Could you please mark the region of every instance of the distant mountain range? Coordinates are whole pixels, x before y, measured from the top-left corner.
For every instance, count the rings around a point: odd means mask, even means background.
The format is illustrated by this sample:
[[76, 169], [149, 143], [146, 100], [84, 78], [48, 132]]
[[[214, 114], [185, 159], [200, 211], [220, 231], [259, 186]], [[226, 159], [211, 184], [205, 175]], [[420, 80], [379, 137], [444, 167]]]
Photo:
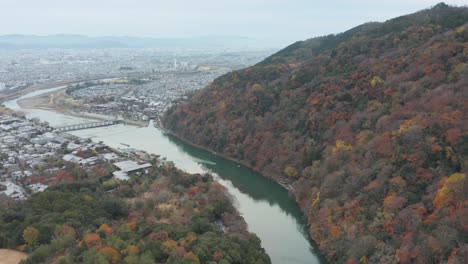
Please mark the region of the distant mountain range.
[[42, 36], [32, 35], [18, 35], [0, 35], [0, 49], [32, 49], [55, 48], [229, 48], [256, 47], [264, 47], [258, 40], [246, 37], [228, 36], [213, 36], [186, 38], [151, 38], [131, 37], [121, 36], [117, 37], [113, 36], [105, 37], [91, 37], [82, 35], [62, 34]]

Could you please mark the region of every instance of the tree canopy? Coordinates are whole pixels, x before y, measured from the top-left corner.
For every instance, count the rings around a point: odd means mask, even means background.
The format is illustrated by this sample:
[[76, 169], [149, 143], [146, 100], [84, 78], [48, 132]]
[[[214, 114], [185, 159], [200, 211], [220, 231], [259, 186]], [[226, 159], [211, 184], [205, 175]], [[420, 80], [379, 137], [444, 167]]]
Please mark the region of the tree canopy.
[[468, 251], [467, 239], [468, 215], [467, 189], [468, 143], [466, 105], [468, 81], [468, 8], [439, 4], [432, 8], [381, 23], [368, 23], [340, 34], [321, 37], [295, 43], [252, 67], [232, 72], [218, 78], [210, 85], [187, 100], [169, 109], [162, 121], [166, 129], [187, 140], [239, 161], [274, 179], [291, 184], [297, 200], [309, 221], [310, 234], [332, 263], [431, 263], [463, 260]]

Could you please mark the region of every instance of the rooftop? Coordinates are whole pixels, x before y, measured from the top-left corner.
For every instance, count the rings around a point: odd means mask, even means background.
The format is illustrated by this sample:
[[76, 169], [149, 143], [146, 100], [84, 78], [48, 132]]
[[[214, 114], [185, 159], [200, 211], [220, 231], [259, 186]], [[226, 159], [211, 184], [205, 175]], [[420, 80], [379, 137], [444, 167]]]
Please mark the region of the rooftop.
[[140, 170], [151, 167], [151, 164], [147, 163], [142, 164], [138, 164], [137, 162], [129, 160], [125, 160], [127, 161], [123, 161], [115, 163], [113, 164], [116, 166], [122, 171], [125, 172], [131, 172]]

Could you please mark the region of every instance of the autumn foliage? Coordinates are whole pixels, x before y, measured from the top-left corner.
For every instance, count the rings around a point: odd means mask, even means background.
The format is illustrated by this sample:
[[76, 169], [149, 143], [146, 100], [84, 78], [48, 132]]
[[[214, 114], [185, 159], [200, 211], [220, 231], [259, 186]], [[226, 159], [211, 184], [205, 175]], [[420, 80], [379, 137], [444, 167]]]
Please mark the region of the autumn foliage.
[[28, 245], [32, 245], [33, 244], [37, 241], [39, 234], [39, 230], [35, 228], [30, 226], [31, 227], [27, 227], [23, 232], [23, 237], [25, 241]]
[[106, 224], [102, 224], [97, 231], [99, 233], [107, 234], [111, 234], [113, 231], [113, 229]]
[[88, 248], [94, 248], [92, 247], [99, 249], [102, 247], [102, 243], [101, 239], [99, 235], [95, 233], [89, 233], [85, 235], [83, 240], [84, 242]]
[[118, 252], [110, 246], [105, 246], [107, 247], [102, 248], [99, 252], [104, 255], [109, 262], [110, 263], [115, 264], [119, 263], [120, 256]]
[[160, 165], [149, 168], [145, 173], [132, 175], [132, 181], [117, 181], [113, 191], [109, 192], [104, 181], [97, 178], [80, 182], [64, 183], [49, 187], [46, 191], [34, 194], [30, 198], [0, 210], [0, 248], [12, 248], [26, 250], [29, 256], [27, 263], [210, 263], [214, 256], [221, 263], [250, 263], [267, 264], [272, 262], [261, 246], [260, 240], [253, 234], [248, 232], [246, 223], [236, 210], [224, 187], [208, 174], [189, 174], [178, 169], [170, 162], [155, 158], [154, 162]]
[[309, 221], [310, 233], [331, 263], [441, 263], [458, 258], [468, 250], [467, 232], [468, 222], [467, 192], [468, 140], [466, 110], [468, 79], [468, 47], [468, 8], [439, 4], [430, 9], [380, 23], [367, 23], [343, 33], [297, 42], [254, 66], [224, 75], [186, 101], [169, 109], [162, 121], [167, 129], [182, 138], [237, 160], [274, 179], [291, 184], [297, 200]]

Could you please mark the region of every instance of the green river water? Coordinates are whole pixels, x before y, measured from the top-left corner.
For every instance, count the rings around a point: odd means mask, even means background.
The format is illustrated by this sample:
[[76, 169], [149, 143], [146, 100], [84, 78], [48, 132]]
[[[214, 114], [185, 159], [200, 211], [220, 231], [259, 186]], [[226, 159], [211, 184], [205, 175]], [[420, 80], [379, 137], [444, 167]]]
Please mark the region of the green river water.
[[150, 153], [158, 154], [174, 162], [176, 166], [188, 172], [194, 173], [211, 172], [220, 183], [225, 186], [233, 197], [236, 206], [248, 224], [249, 230], [257, 234], [260, 238], [264, 247], [274, 263], [282, 264], [293, 263], [323, 263], [313, 248], [311, 242], [308, 238], [306, 224], [302, 213], [293, 198], [289, 196], [288, 191], [278, 184], [247, 168], [234, 162], [225, 159], [204, 150], [192, 146], [174, 137], [163, 133], [151, 125], [145, 128], [138, 128], [130, 126], [119, 125], [110, 127], [91, 129], [72, 132], [77, 136], [90, 138], [96, 141], [102, 141], [113, 148], [125, 148], [125, 144], [133, 148], [145, 150]]
[[[274, 264], [305, 263], [310, 264], [325, 263], [322, 257], [315, 251], [312, 241], [308, 238], [306, 223], [302, 213], [292, 197], [288, 196], [288, 191], [278, 184], [247, 168], [234, 162], [226, 160], [209, 152], [194, 147], [172, 136], [165, 134], [150, 124], [150, 126], [141, 128], [132, 126], [119, 125], [69, 132], [77, 136], [89, 138], [95, 141], [101, 141], [113, 148], [124, 148], [129, 147], [139, 149], [162, 156], [175, 163], [177, 167], [191, 173], [198, 173], [209, 172], [225, 187], [233, 198], [236, 207], [247, 222], [249, 231], [256, 233], [261, 240], [263, 246]], [[56, 127], [76, 123], [82, 123], [86, 120], [43, 109], [21, 109], [16, 102], [16, 99], [3, 104], [13, 109], [26, 112], [28, 117], [36, 117]], [[21, 97], [25, 98], [59, 89], [55, 88], [37, 92]]]

